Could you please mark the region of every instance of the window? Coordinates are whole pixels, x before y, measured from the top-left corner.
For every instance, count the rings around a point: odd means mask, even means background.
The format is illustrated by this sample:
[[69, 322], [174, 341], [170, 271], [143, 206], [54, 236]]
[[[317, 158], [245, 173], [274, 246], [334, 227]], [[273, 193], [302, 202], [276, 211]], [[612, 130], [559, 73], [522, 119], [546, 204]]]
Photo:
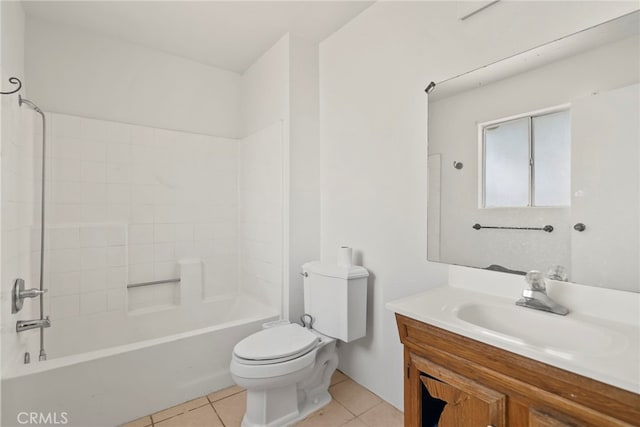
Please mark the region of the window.
[[528, 115], [502, 121], [496, 121], [480, 125], [482, 137], [482, 208], [502, 207], [570, 206], [570, 171], [571, 140], [570, 135], [570, 111], [566, 109], [534, 115]]

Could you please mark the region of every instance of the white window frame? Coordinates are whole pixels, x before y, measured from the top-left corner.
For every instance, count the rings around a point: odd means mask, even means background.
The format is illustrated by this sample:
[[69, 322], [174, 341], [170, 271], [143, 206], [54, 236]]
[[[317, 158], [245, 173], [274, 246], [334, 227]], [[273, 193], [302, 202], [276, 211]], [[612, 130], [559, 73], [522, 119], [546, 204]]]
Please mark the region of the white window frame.
[[[478, 123], [477, 128], [478, 152], [478, 207], [481, 209], [511, 209], [534, 208], [561, 208], [564, 206], [541, 206], [535, 205], [535, 196], [534, 139], [532, 123], [533, 118], [569, 110], [572, 107], [570, 103], [563, 104], [524, 113], [484, 122]], [[485, 134], [486, 128], [524, 118], [528, 118], [529, 136], [528, 142], [529, 146], [529, 165], [528, 202], [527, 206], [499, 206], [487, 207], [485, 201], [485, 192], [486, 186], [485, 177], [486, 153]]]

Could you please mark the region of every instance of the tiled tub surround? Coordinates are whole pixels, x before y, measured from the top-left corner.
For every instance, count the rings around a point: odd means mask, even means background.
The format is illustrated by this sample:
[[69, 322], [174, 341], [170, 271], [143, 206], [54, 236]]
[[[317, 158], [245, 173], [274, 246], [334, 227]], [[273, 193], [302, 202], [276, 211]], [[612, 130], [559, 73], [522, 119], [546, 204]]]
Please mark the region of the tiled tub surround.
[[[48, 114], [50, 125], [50, 158], [47, 224], [65, 226], [96, 224], [126, 224], [128, 237], [127, 253], [128, 279], [131, 283], [176, 278], [179, 259], [200, 258], [207, 267], [204, 296], [209, 297], [235, 293], [237, 286], [238, 140], [111, 122], [58, 114]], [[105, 257], [98, 248], [94, 261], [100, 265]], [[81, 250], [85, 257], [91, 258], [91, 251]]]
[[[121, 309], [123, 290], [118, 288], [126, 269], [128, 284], [178, 277], [178, 260], [197, 258], [202, 259], [204, 274], [202, 297], [208, 299], [244, 292], [263, 299], [276, 308], [281, 305], [284, 197], [283, 193], [284, 167], [282, 125], [279, 121], [240, 140], [158, 129], [50, 113], [50, 167], [48, 171], [47, 224], [51, 232], [47, 258], [50, 271], [53, 317], [69, 317]], [[129, 292], [128, 309], [133, 310], [176, 304], [176, 286], [169, 284]], [[102, 293], [88, 296], [90, 290]], [[126, 265], [121, 265], [126, 252]], [[126, 227], [123, 237], [120, 228]]]

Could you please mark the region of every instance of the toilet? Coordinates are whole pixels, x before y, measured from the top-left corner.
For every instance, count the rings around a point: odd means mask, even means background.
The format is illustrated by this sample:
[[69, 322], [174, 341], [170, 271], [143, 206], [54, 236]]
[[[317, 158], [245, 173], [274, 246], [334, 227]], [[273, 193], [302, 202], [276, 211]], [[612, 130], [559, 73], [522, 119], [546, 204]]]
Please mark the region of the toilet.
[[264, 325], [262, 330], [251, 335], [236, 344], [233, 351], [230, 369], [233, 380], [247, 391], [246, 412], [242, 421], [242, 427], [270, 427], [291, 425], [331, 402], [331, 397], [328, 391], [331, 377], [338, 365], [336, 346], [337, 341], [350, 342], [366, 335], [367, 270], [359, 266], [343, 266], [310, 262], [301, 266], [304, 279], [304, 308], [303, 325], [286, 321], [271, 322]]

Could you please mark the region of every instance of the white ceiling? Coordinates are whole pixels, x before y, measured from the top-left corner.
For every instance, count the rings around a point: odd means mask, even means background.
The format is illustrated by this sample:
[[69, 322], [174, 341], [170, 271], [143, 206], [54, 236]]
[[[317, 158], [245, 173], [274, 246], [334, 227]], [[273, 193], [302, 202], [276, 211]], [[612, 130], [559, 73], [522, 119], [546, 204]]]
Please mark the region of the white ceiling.
[[235, 72], [242, 72], [287, 32], [314, 42], [321, 41], [371, 5], [372, 1], [177, 1], [22, 1], [27, 16], [84, 29], [176, 55]]

